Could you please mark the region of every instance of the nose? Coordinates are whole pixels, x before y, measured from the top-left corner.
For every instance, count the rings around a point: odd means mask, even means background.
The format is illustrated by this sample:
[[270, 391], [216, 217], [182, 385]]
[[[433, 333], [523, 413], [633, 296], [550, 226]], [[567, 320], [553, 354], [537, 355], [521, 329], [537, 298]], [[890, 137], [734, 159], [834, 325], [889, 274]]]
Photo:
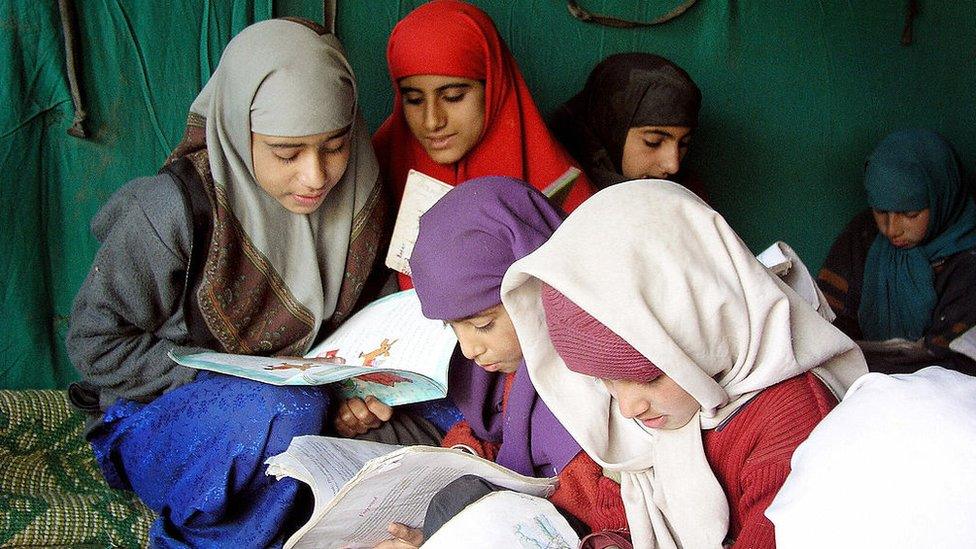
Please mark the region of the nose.
[[443, 110], [439, 105], [437, 101], [427, 101], [424, 105], [424, 128], [429, 132], [433, 132], [443, 127], [446, 120]]
[[902, 231], [901, 228], [901, 224], [897, 222], [894, 214], [889, 212], [884, 214], [882, 217], [882, 233], [889, 238], [894, 238], [900, 235]]
[[468, 335], [458, 334], [458, 338], [462, 353], [468, 360], [474, 360], [486, 351], [485, 345], [477, 338]]
[[679, 144], [673, 143], [664, 154], [664, 158], [662, 159], [661, 168], [664, 178], [670, 177], [678, 172], [680, 168], [681, 156]]
[[615, 394], [620, 412], [625, 418], [633, 418], [644, 414], [649, 408], [649, 403], [641, 396], [635, 392], [633, 386], [620, 384], [615, 389]]
[[303, 163], [300, 173], [301, 183], [310, 190], [318, 191], [326, 187], [330, 183], [329, 178], [328, 161], [323, 155], [315, 154], [309, 154], [307, 161]]

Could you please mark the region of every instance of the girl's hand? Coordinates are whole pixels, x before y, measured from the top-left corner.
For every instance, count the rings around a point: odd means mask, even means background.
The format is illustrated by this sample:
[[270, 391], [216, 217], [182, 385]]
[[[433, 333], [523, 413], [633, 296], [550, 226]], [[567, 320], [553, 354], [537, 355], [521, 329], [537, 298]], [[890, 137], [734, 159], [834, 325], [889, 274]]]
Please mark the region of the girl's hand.
[[384, 422], [389, 421], [393, 413], [393, 409], [372, 396], [368, 396], [365, 400], [355, 398], [346, 400], [340, 404], [333, 422], [336, 431], [340, 436], [349, 437], [365, 433], [370, 430], [381, 426]]
[[422, 530], [409, 527], [400, 523], [393, 522], [388, 525], [388, 532], [394, 537], [376, 545], [373, 549], [414, 549], [420, 546], [424, 541], [424, 536]]

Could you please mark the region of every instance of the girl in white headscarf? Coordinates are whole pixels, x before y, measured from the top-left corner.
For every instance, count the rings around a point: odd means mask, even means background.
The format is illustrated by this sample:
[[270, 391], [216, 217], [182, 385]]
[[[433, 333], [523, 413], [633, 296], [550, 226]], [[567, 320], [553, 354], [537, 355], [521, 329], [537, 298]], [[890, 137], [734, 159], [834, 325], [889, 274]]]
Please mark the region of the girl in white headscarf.
[[660, 179], [622, 183], [599, 192], [572, 213], [546, 244], [511, 267], [503, 281], [502, 298], [516, 328], [530, 375], [541, 397], [586, 451], [609, 471], [618, 472], [634, 547], [665, 548], [774, 547], [773, 528], [763, 513], [787, 475], [792, 452], [836, 402], [836, 398], [866, 369], [861, 353], [850, 339], [821, 318], [808, 304], [764, 268], [722, 218], [688, 190]]
[[71, 387], [72, 403], [90, 413], [88, 439], [110, 486], [133, 490], [158, 516], [149, 534], [152, 546], [266, 546], [280, 541], [311, 508], [294, 480], [275, 481], [263, 473], [266, 458], [284, 450], [293, 436], [323, 433], [330, 398], [325, 388], [283, 388], [178, 366], [166, 356], [175, 349], [271, 355], [299, 355], [343, 319], [358, 299], [378, 248], [384, 210], [377, 166], [357, 104], [354, 76], [338, 41], [313, 24], [291, 20], [274, 20], [251, 25], [230, 41], [213, 76], [192, 105], [185, 138], [157, 176], [129, 182], [110, 199], [93, 221], [93, 230], [102, 245], [75, 302], [66, 346], [84, 381]]

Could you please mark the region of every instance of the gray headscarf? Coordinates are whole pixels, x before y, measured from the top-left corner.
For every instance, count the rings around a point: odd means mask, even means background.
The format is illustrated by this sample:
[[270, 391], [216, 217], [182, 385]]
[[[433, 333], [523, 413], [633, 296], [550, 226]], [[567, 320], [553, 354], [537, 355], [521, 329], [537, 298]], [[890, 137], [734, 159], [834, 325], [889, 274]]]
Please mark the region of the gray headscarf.
[[[365, 207], [378, 182], [378, 168], [366, 127], [358, 109], [355, 77], [338, 40], [330, 34], [320, 35], [302, 23], [286, 20], [269, 20], [247, 27], [228, 44], [214, 73], [191, 107], [191, 112], [206, 118], [206, 141], [213, 182], [226, 196], [228, 209], [235, 215], [253, 248], [267, 259], [295, 298], [314, 315], [317, 327], [336, 310], [350, 243], [360, 228], [353, 226], [359, 212]], [[338, 130], [350, 126], [351, 155], [345, 173], [315, 212], [305, 215], [290, 212], [260, 187], [253, 173], [251, 132], [277, 136], [306, 136]]]

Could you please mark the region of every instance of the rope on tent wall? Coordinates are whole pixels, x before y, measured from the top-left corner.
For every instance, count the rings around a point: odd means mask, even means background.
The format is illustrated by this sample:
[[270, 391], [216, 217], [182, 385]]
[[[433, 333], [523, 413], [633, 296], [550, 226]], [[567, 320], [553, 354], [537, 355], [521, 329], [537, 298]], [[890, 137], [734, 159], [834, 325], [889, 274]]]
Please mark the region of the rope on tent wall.
[[913, 41], [913, 24], [915, 19], [918, 14], [919, 10], [918, 0], [908, 0], [905, 12], [905, 22], [900, 42], [904, 46], [910, 45]]
[[336, 30], [336, 20], [337, 0], [324, 0], [323, 5], [323, 25], [328, 29], [329, 33], [334, 35]]
[[69, 135], [80, 138], [87, 137], [83, 124], [86, 118], [87, 114], [83, 107], [80, 93], [78, 73], [78, 65], [76, 61], [76, 55], [77, 47], [73, 4], [72, 0], [58, 0], [59, 8], [65, 47], [66, 69], [74, 110], [74, 115], [71, 127], [66, 131]]
[[666, 23], [682, 15], [689, 9], [696, 4], [697, 0], [686, 0], [668, 12], [650, 21], [638, 21], [623, 19], [603, 14], [593, 13], [581, 7], [576, 0], [567, 0], [567, 7], [571, 15], [581, 21], [616, 28], [639, 28], [655, 26]]

